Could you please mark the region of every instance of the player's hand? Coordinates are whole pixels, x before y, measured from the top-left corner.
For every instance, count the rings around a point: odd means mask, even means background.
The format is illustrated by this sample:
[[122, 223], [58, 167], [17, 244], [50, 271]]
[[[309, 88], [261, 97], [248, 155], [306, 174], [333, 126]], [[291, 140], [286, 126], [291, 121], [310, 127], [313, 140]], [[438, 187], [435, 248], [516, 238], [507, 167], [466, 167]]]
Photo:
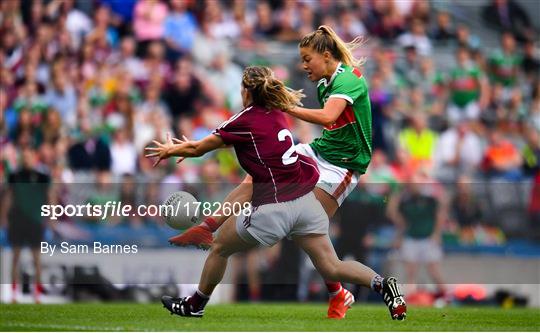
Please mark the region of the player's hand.
[[155, 140], [152, 141], [155, 147], [146, 147], [145, 149], [146, 153], [145, 157], [150, 158], [155, 157], [159, 158], [154, 162], [153, 167], [157, 166], [161, 161], [168, 158], [172, 156], [170, 152], [174, 145], [173, 141], [169, 132], [167, 132], [166, 139], [165, 143], [160, 143], [159, 141]]
[[[177, 138], [172, 138], [173, 142], [177, 144], [182, 144], [191, 141], [184, 135], [182, 135], [182, 139], [184, 140], [181, 140]], [[185, 158], [186, 157], [179, 157], [176, 162], [178, 164], [182, 162]]]

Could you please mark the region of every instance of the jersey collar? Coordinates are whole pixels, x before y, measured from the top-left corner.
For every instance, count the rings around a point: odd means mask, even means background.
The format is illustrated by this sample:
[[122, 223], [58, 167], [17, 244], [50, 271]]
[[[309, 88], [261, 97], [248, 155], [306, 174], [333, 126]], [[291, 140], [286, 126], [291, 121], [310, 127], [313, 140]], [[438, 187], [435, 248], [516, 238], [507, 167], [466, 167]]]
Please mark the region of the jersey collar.
[[337, 76], [339, 68], [341, 67], [342, 63], [343, 62], [339, 62], [334, 72], [331, 77], [329, 82], [327, 82], [326, 78], [322, 78], [322, 79], [318, 81], [317, 87], [318, 87], [322, 84], [326, 87], [331, 84], [336, 76]]

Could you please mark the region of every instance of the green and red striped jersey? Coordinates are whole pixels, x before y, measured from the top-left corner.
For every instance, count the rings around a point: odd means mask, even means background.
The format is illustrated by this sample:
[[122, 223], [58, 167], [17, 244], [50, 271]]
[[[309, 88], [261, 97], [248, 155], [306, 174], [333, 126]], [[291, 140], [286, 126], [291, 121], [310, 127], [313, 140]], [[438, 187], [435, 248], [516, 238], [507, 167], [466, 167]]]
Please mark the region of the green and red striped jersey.
[[341, 98], [347, 100], [347, 105], [334, 124], [324, 127], [322, 136], [311, 143], [311, 147], [323, 158], [334, 165], [363, 173], [365, 172], [370, 162], [372, 153], [372, 124], [371, 109], [366, 80], [358, 69], [340, 63], [328, 82], [324, 77], [318, 83], [318, 99], [322, 108], [329, 98]]

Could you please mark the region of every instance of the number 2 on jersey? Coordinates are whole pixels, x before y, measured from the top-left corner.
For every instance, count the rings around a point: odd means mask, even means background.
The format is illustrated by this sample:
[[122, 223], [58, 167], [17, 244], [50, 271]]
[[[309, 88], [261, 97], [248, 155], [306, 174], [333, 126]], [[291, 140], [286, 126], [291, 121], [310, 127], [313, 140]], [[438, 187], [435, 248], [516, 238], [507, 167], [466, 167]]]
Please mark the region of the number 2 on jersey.
[[285, 141], [288, 136], [290, 138], [291, 144], [290, 148], [282, 155], [282, 163], [285, 165], [289, 165], [294, 163], [298, 160], [298, 156], [296, 153], [295, 147], [292, 134], [291, 133], [288, 129], [283, 129], [279, 131], [278, 135], [278, 139], [281, 143], [281, 141]]

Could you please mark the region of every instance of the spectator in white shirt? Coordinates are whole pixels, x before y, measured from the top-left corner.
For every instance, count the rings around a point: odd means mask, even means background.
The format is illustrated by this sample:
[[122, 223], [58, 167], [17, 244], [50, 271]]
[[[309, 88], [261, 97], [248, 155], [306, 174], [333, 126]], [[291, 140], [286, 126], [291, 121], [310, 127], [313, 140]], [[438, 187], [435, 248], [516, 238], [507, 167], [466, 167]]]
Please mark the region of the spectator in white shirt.
[[434, 155], [435, 168], [434, 166], [435, 175], [439, 180], [444, 182], [448, 181], [452, 182], [456, 180], [460, 174], [469, 173], [473, 173], [478, 167], [482, 159], [483, 153], [483, 149], [481, 141], [477, 135], [471, 131], [468, 121], [462, 121], [455, 127], [448, 129], [440, 136]]

